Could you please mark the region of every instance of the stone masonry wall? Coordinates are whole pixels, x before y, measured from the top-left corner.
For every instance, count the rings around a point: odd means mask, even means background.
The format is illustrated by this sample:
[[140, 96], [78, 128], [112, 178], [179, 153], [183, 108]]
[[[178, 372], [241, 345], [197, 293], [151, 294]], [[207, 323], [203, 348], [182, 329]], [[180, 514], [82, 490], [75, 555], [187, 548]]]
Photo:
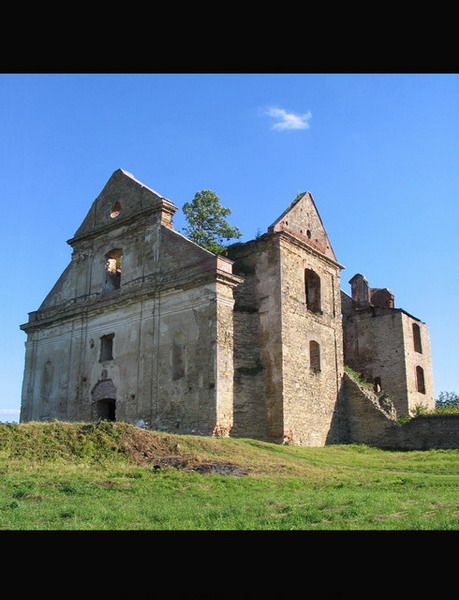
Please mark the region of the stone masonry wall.
[[[338, 399], [343, 368], [340, 285], [340, 266], [305, 244], [298, 243], [284, 234], [281, 239], [282, 329], [283, 369], [284, 437], [290, 443], [309, 446], [321, 446], [337, 440], [338, 431], [332, 431], [333, 419]], [[307, 307], [305, 285], [305, 269], [313, 270], [320, 278], [320, 311], [313, 312]], [[311, 368], [310, 341], [318, 345], [320, 356], [320, 368]]]
[[[431, 353], [429, 329], [424, 323], [416, 319], [405, 313], [402, 313], [402, 320], [403, 336], [405, 341], [404, 346], [404, 350], [405, 354], [404, 359], [405, 364], [407, 385], [408, 407], [409, 411], [413, 410], [418, 406], [423, 406], [430, 410], [435, 409], [435, 396]], [[421, 368], [424, 385], [424, 390], [419, 392], [417, 377], [417, 368]], [[413, 327], [418, 328], [419, 336], [419, 347], [415, 342], [413, 332]]]
[[246, 244], [237, 244], [230, 248], [229, 257], [234, 260], [233, 273], [244, 278], [244, 282], [234, 289], [234, 423], [232, 435], [242, 437], [249, 437], [275, 442], [282, 442], [283, 436], [281, 317], [280, 286], [280, 269], [278, 236], [267, 235]]
[[341, 428], [341, 443], [365, 444], [385, 449], [414, 450], [439, 449], [452, 449], [459, 448], [459, 415], [427, 415], [413, 418], [403, 425], [399, 424], [391, 413], [390, 401], [385, 400], [381, 401], [375, 393], [359, 384], [353, 377], [345, 373], [343, 379], [340, 422]]
[[459, 449], [459, 415], [427, 415], [417, 417], [412, 419], [407, 423], [395, 430], [392, 440], [387, 445], [392, 448], [404, 450], [448, 449]]
[[[421, 404], [429, 408], [434, 408], [434, 392], [428, 327], [400, 309], [385, 309], [370, 307], [363, 309], [349, 310], [349, 306], [343, 303], [344, 356], [345, 363], [361, 374], [370, 382], [378, 379], [383, 390], [385, 390], [393, 400], [398, 416], [408, 415], [415, 406]], [[419, 325], [423, 342], [423, 353], [415, 352], [413, 342], [413, 324]], [[425, 380], [425, 393], [418, 393], [416, 379], [416, 366], [422, 366]]]
[[395, 427], [400, 427], [385, 407], [381, 406], [377, 395], [370, 389], [364, 388], [351, 376], [345, 371], [343, 378], [341, 394], [341, 404], [340, 427], [341, 443], [365, 444], [380, 447], [390, 445]]
[[355, 311], [351, 315], [343, 318], [344, 338], [344, 357], [345, 363], [361, 374], [367, 381], [372, 382], [379, 377], [382, 389], [386, 391], [393, 400], [398, 414], [408, 414], [408, 392], [406, 382], [406, 376], [404, 354], [404, 341], [401, 312], [392, 310], [382, 311], [371, 307], [363, 310]]

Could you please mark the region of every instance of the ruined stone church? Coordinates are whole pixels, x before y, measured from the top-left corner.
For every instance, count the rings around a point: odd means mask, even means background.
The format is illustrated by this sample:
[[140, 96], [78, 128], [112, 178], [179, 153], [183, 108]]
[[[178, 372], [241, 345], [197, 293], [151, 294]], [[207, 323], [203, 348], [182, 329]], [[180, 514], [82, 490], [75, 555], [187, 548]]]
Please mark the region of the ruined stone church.
[[[173, 229], [173, 217], [177, 206], [120, 168], [112, 175], [68, 244], [73, 248], [71, 261], [41, 305], [20, 328], [27, 334], [21, 414], [21, 422], [54, 420], [73, 421], [119, 420], [156, 430], [184, 434], [233, 436], [309, 446], [366, 441], [360, 432], [378, 426], [379, 420], [405, 414], [418, 405], [434, 408], [434, 393], [428, 328], [423, 322], [396, 306], [391, 290], [370, 288], [363, 274], [351, 278], [351, 297], [340, 289], [342, 266], [338, 261], [310, 192], [302, 194], [275, 220], [266, 233], [249, 242], [231, 245], [226, 256], [214, 255]], [[347, 365], [360, 374], [367, 384], [367, 392], [348, 373]]]

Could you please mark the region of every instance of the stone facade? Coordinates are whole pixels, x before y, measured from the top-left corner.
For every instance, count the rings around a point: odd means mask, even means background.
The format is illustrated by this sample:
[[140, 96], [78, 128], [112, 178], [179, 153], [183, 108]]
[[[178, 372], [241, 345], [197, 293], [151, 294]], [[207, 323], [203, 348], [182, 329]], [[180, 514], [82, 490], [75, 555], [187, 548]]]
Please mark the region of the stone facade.
[[[232, 246], [228, 255], [234, 262], [233, 271], [244, 278], [244, 283], [234, 289], [235, 303], [234, 311], [235, 319], [235, 417], [234, 434], [277, 442], [288, 442], [303, 445], [321, 446], [334, 439], [331, 425], [338, 398], [343, 367], [341, 305], [339, 286], [341, 266], [337, 262], [311, 195], [303, 194], [269, 229], [268, 233], [251, 242]], [[308, 289], [308, 276], [314, 280]]]
[[[233, 287], [242, 281], [231, 273], [231, 261], [204, 250], [172, 229], [171, 215], [177, 210], [173, 205], [120, 169], [115, 172], [93, 205], [82, 225], [69, 243], [73, 249], [71, 262], [37, 312], [30, 314], [29, 321], [23, 328], [27, 333], [26, 354], [21, 421], [57, 419], [91, 421], [116, 415], [116, 419], [145, 425], [156, 429], [188, 433], [212, 434], [216, 430], [228, 431], [232, 424], [233, 340], [232, 331]], [[113, 281], [108, 256], [117, 254], [119, 266], [118, 281]]]
[[[390, 291], [368, 290], [361, 275], [353, 283], [353, 299], [339, 291], [341, 270], [311, 194], [301, 194], [272, 225], [265, 234], [249, 242], [230, 246], [227, 257], [215, 256], [173, 229], [174, 204], [121, 169], [114, 172], [69, 244], [73, 250], [70, 263], [38, 310], [29, 314], [29, 322], [21, 326], [27, 335], [21, 421], [118, 419], [153, 429], [181, 433], [249, 437], [272, 442], [316, 446], [355, 440], [343, 376], [345, 362], [380, 384], [393, 398], [395, 409], [404, 413], [418, 403], [433, 404], [433, 389], [427, 326], [394, 306]], [[423, 371], [423, 387], [420, 392], [420, 367]], [[354, 419], [355, 431], [363, 430]]]
[[425, 324], [405, 311], [394, 307], [394, 296], [389, 290], [369, 288], [366, 279], [360, 274], [356, 274], [350, 281], [352, 288], [352, 298], [343, 292], [343, 325], [345, 362], [356, 371], [362, 374], [367, 381], [374, 383], [376, 389], [384, 390], [393, 400], [398, 415], [408, 415], [419, 405], [432, 410], [435, 405], [429, 331]]

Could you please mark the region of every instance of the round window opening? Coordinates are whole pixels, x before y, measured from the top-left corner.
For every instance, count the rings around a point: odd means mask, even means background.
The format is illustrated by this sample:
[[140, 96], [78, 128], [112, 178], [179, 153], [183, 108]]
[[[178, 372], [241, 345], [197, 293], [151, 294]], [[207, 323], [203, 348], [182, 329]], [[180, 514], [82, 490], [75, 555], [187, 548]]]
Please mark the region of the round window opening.
[[111, 218], [115, 218], [118, 217], [121, 211], [121, 204], [118, 202], [116, 202], [113, 206], [111, 210], [110, 216]]

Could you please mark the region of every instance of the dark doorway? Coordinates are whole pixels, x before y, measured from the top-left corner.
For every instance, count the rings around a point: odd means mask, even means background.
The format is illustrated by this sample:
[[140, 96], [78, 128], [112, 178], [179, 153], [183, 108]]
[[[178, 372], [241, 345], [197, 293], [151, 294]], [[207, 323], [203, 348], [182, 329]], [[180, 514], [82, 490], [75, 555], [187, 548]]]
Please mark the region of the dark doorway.
[[101, 399], [96, 402], [96, 415], [98, 420], [116, 421], [116, 401], [113, 399]]

